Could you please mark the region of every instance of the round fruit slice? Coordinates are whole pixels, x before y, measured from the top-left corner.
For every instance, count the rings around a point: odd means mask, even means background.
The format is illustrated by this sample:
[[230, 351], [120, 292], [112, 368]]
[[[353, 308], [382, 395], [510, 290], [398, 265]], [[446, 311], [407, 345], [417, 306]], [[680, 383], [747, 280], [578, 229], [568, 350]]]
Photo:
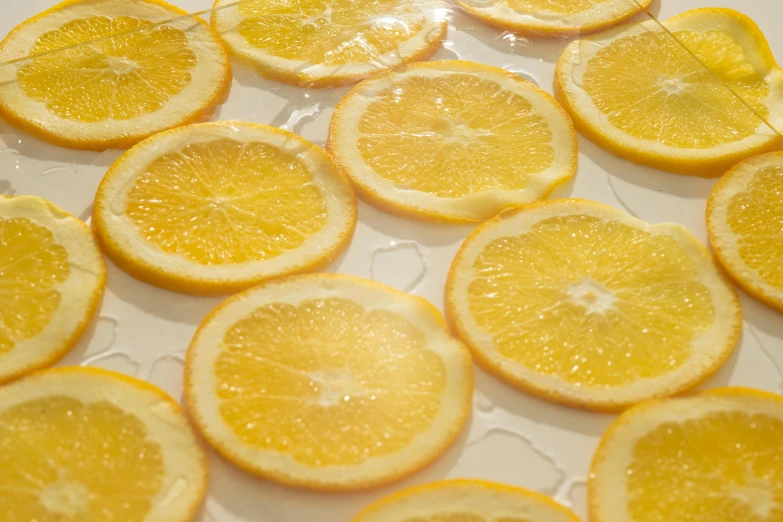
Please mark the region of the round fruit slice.
[[85, 521], [186, 522], [192, 519], [205, 494], [207, 483], [206, 456], [179, 405], [159, 389], [141, 381], [116, 373], [90, 368], [63, 368], [37, 373], [0, 389], [0, 492], [4, 521]]
[[481, 480], [445, 480], [400, 491], [378, 501], [366, 508], [354, 518], [352, 522], [537, 522], [581, 522], [572, 512], [543, 495], [520, 488]]
[[214, 447], [227, 458], [251, 472], [288, 484], [326, 490], [355, 490], [379, 486], [409, 475], [436, 459], [457, 437], [471, 410], [472, 369], [469, 351], [451, 335], [440, 313], [427, 301], [367, 280], [337, 275], [309, 275], [283, 279], [246, 291], [218, 307], [201, 325], [188, 351], [185, 374], [186, 398], [197, 425]]
[[486, 0], [457, 0], [458, 4], [470, 14], [493, 26], [531, 36], [556, 37], [566, 37], [600, 30], [632, 17], [651, 4], [651, 0], [509, 0], [487, 2]]
[[226, 51], [218, 37], [201, 19], [191, 17], [161, 25], [162, 21], [181, 17], [188, 13], [161, 0], [67, 0], [16, 27], [0, 44], [0, 62], [33, 56], [37, 57], [0, 68], [0, 115], [21, 128], [59, 145], [85, 149], [125, 148], [154, 133], [192, 121], [209, 114], [227, 93], [231, 83], [230, 65]]
[[707, 223], [711, 243], [720, 262], [739, 285], [758, 299], [783, 312], [783, 153], [777, 152], [758, 156], [742, 162], [726, 174], [714, 188], [708, 201], [707, 212]]
[[84, 223], [48, 202], [36, 197], [0, 197], [0, 384], [53, 363], [71, 350], [84, 332], [98, 307], [103, 293], [106, 277], [104, 261], [89, 229]]
[[337, 106], [330, 128], [328, 150], [368, 201], [390, 212], [425, 219], [455, 222], [481, 221], [495, 215], [505, 208], [542, 199], [558, 185], [574, 176], [577, 163], [577, 144], [575, 131], [569, 117], [550, 95], [518, 76], [498, 68], [464, 61], [442, 61], [417, 64], [366, 80], [351, 90]]
[[315, 269], [331, 262], [350, 242], [357, 219], [355, 199], [349, 183], [337, 170], [322, 149], [291, 133], [270, 127], [246, 123], [219, 122], [186, 126], [153, 136], [128, 151], [109, 169], [97, 191], [92, 223], [106, 252], [120, 267], [139, 279], [164, 288], [192, 294], [224, 294], [246, 288], [271, 277]]
[[325, 87], [349, 84], [376, 73], [415, 60], [425, 60], [439, 48], [446, 36], [448, 4], [440, 0], [415, 1], [411, 0], [250, 0], [233, 7], [234, 0], [216, 0], [211, 24], [225, 40], [232, 52], [271, 79], [306, 87]]
[[771, 522], [783, 520], [783, 468], [780, 461], [783, 436], [783, 396], [744, 388], [724, 388], [691, 397], [648, 402], [627, 411], [609, 429], [603, 437], [593, 461], [588, 488], [590, 520], [596, 522], [651, 522], [681, 520]]
[[522, 208], [481, 225], [464, 243], [451, 268], [446, 291], [447, 316], [473, 352], [479, 363], [492, 373], [522, 389], [557, 402], [594, 410], [618, 410], [647, 398], [674, 394], [702, 382], [726, 360], [739, 340], [742, 319], [738, 296], [712, 260], [708, 251], [686, 229], [674, 224], [650, 225], [610, 207], [590, 201], [556, 200]]
[[719, 176], [740, 160], [779, 146], [782, 140], [764, 121], [783, 131], [783, 70], [776, 63], [764, 36], [754, 22], [744, 15], [728, 9], [698, 9], [684, 13], [665, 22], [666, 31], [654, 21], [615, 28], [570, 44], [558, 61], [555, 77], [555, 95], [573, 117], [579, 131], [605, 149], [627, 160], [678, 173], [708, 177]]

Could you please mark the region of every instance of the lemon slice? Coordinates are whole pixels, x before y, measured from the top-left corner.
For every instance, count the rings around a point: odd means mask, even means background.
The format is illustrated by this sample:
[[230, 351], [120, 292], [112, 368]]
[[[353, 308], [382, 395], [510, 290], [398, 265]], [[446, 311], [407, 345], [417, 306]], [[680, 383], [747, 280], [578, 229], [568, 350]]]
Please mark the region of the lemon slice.
[[288, 484], [326, 490], [355, 490], [383, 485], [414, 472], [436, 459], [457, 437], [471, 410], [472, 368], [468, 350], [450, 334], [441, 314], [428, 302], [367, 280], [337, 275], [311, 275], [288, 278], [245, 291], [217, 308], [201, 325], [188, 351], [185, 372], [185, 394], [196, 424], [211, 444], [228, 459], [251, 472]]
[[730, 354], [739, 339], [742, 319], [739, 299], [706, 250], [686, 229], [674, 224], [651, 225], [602, 204], [577, 200], [555, 200], [522, 208], [481, 225], [464, 243], [450, 270], [446, 293], [447, 316], [473, 351], [476, 360], [490, 372], [520, 388], [556, 402], [596, 410], [617, 410], [647, 398], [672, 394], [694, 386], [715, 371]]
[[574, 176], [577, 163], [576, 135], [569, 117], [551, 96], [518, 76], [498, 68], [464, 61], [442, 61], [417, 64], [366, 80], [351, 90], [337, 106], [330, 128], [328, 149], [367, 200], [389, 212], [425, 219], [456, 222], [480, 221], [495, 215], [504, 208], [542, 199], [558, 185]]
[[251, 0], [232, 7], [234, 0], [216, 0], [211, 24], [225, 40], [232, 52], [271, 79], [306, 87], [326, 87], [353, 83], [372, 74], [415, 60], [425, 60], [439, 48], [447, 34], [447, 4], [440, 0], [301, 0]]
[[322, 149], [293, 134], [266, 126], [247, 123], [220, 122], [188, 126], [155, 135], [125, 153], [109, 170], [99, 187], [95, 200], [93, 224], [105, 251], [122, 268], [139, 279], [164, 288], [192, 294], [223, 294], [246, 288], [270, 277], [315, 269], [331, 262], [350, 242], [357, 219], [355, 199], [349, 184], [336, 169]]
[[144, 382], [111, 372], [89, 368], [63, 368], [37, 373], [0, 389], [0, 502], [4, 521], [47, 521], [80, 522], [85, 521], [186, 522], [192, 519], [206, 491], [207, 481], [206, 456], [179, 405], [158, 389]]
[[411, 488], [395, 493], [372, 504], [354, 518], [353, 522], [579, 522], [578, 518], [569, 510], [543, 495], [520, 488], [479, 480], [446, 480]]
[[778, 152], [754, 157], [739, 164], [723, 177], [713, 190], [708, 201], [707, 214], [708, 229], [711, 243], [720, 262], [737, 282], [749, 293], [783, 313], [783, 153]]
[[564, 37], [582, 34], [603, 29], [632, 17], [651, 4], [651, 0], [501, 0], [497, 1], [477, 0], [457, 0], [458, 4], [470, 14], [493, 26], [531, 36], [556, 37]]
[[555, 95], [573, 117], [578, 130], [607, 150], [628, 160], [677, 173], [709, 177], [721, 175], [738, 161], [781, 145], [781, 140], [760, 118], [765, 119], [776, 128], [783, 129], [783, 70], [776, 64], [765, 38], [753, 21], [730, 9], [698, 9], [684, 13], [665, 22], [666, 32], [654, 21], [619, 27], [570, 43], [558, 61], [555, 76]]
[[180, 17], [188, 13], [160, 0], [67, 0], [16, 27], [0, 44], [0, 62], [35, 55], [39, 57], [0, 68], [0, 115], [21, 128], [59, 145], [86, 149], [125, 148], [152, 134], [208, 115], [227, 93], [231, 83], [230, 65], [227, 54], [220, 40], [202, 20], [192, 17], [163, 25], [155, 25], [162, 21]]
[[102, 256], [89, 229], [84, 223], [48, 202], [36, 197], [0, 197], [0, 384], [53, 363], [72, 349], [87, 327], [98, 307], [104, 290], [106, 271]]
[[684, 520], [714, 521], [775, 522], [783, 520], [783, 472], [780, 443], [783, 438], [783, 398], [774, 394], [743, 388], [723, 388], [692, 397], [648, 402], [627, 411], [609, 429], [603, 437], [593, 461], [588, 488], [591, 522], [650, 522]]

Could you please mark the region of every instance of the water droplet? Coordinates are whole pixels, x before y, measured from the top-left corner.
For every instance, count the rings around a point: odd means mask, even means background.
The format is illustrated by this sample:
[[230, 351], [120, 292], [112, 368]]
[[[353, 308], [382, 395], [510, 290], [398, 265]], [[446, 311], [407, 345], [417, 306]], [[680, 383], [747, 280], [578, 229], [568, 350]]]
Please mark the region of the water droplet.
[[474, 403], [478, 411], [482, 413], [489, 414], [495, 410], [495, 406], [493, 402], [485, 395], [480, 391], [476, 389], [474, 396]]
[[101, 353], [95, 356], [86, 358], [81, 365], [84, 366], [96, 367], [121, 373], [135, 377], [139, 374], [140, 362], [125, 352], [116, 351], [108, 353]]
[[539, 491], [551, 496], [558, 492], [567, 479], [567, 473], [551, 454], [523, 434], [504, 427], [491, 427], [483, 435], [467, 444], [467, 449], [458, 463], [450, 472], [451, 477], [466, 476], [498, 481]]
[[412, 242], [402, 242], [392, 241], [389, 246], [375, 249], [371, 256], [370, 275], [372, 279], [406, 292], [413, 292], [425, 278], [427, 266], [419, 244]]
[[171, 353], [158, 356], [152, 363], [148, 373], [147, 380], [167, 392], [169, 395], [178, 400], [182, 396], [183, 390], [183, 377], [184, 355]]

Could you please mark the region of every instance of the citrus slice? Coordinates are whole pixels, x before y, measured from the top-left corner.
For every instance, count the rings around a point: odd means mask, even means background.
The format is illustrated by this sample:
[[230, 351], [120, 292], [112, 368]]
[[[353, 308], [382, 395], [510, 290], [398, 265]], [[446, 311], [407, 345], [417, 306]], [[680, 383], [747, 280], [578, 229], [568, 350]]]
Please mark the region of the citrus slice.
[[0, 197], [0, 384], [53, 363], [71, 350], [84, 332], [99, 306], [106, 279], [106, 271], [102, 256], [89, 229], [84, 223], [48, 202], [36, 197]]
[[209, 114], [227, 93], [231, 83], [230, 62], [221, 41], [201, 19], [191, 17], [165, 24], [159, 22], [187, 15], [185, 11], [159, 0], [65, 0], [54, 7], [20, 24], [0, 44], [0, 62], [32, 56], [38, 57], [0, 68], [0, 115], [21, 128], [59, 145], [85, 149], [125, 148], [154, 133], [195, 120]]
[[602, 204], [578, 200], [555, 200], [526, 207], [483, 224], [466, 240], [451, 266], [446, 292], [446, 314], [482, 366], [495, 375], [524, 390], [560, 403], [596, 410], [618, 410], [650, 397], [674, 394], [702, 382], [726, 360], [739, 340], [742, 322], [740, 305], [735, 291], [712, 260], [708, 251], [686, 229], [674, 224], [651, 225]]
[[708, 201], [707, 220], [710, 241], [720, 262], [739, 285], [756, 298], [783, 312], [783, 153], [777, 152], [751, 158], [739, 164], [726, 174], [714, 188]]
[[390, 212], [425, 219], [456, 222], [480, 221], [495, 215], [504, 208], [542, 199], [558, 185], [574, 176], [577, 163], [576, 135], [569, 117], [550, 95], [514, 74], [498, 68], [464, 61], [440, 61], [416, 64], [366, 80], [352, 89], [337, 107], [330, 126], [328, 150], [368, 201]]
[[222, 36], [233, 53], [271, 79], [306, 87], [328, 87], [352, 83], [373, 74], [411, 61], [428, 59], [440, 46], [447, 34], [447, 4], [440, 0], [313, 0], [250, 0], [233, 7], [234, 0], [216, 0], [214, 6], [217, 10], [212, 15], [212, 25]]
[[207, 483], [206, 455], [180, 406], [160, 390], [146, 383], [120, 374], [92, 368], [64, 368], [44, 371], [0, 388], [0, 493], [4, 521], [47, 521], [70, 522], [120, 520], [130, 522], [186, 522], [192, 519], [205, 494]]
[[634, 16], [650, 5], [652, 0], [501, 0], [497, 1], [477, 0], [457, 0], [458, 4], [470, 14], [490, 25], [530, 36], [555, 37], [565, 37], [593, 32], [609, 27]]
[[763, 120], [783, 130], [783, 70], [776, 63], [765, 38], [753, 21], [744, 15], [728, 9], [698, 9], [686, 12], [664, 22], [665, 30], [654, 21], [616, 28], [570, 43], [558, 61], [555, 76], [555, 95], [573, 117], [578, 130], [603, 148], [627, 160], [678, 173], [708, 177], [719, 176], [740, 160], [779, 146], [783, 142]]
[[167, 289], [194, 294], [223, 294], [246, 288], [270, 277], [315, 269], [331, 262], [350, 242], [357, 219], [355, 199], [349, 183], [342, 177], [322, 149], [291, 133], [266, 126], [247, 123], [220, 122], [187, 126], [155, 135], [126, 152], [109, 170], [100, 185], [95, 200], [93, 224], [104, 250], [122, 268], [139, 279]]
[[593, 461], [588, 487], [590, 520], [596, 522], [656, 522], [664, 520], [771, 522], [783, 521], [783, 467], [781, 463], [781, 441], [783, 437], [783, 396], [744, 388], [722, 388], [692, 397], [647, 402], [627, 411], [605, 432]]
[[400, 491], [373, 503], [354, 518], [353, 522], [579, 522], [578, 518], [569, 510], [543, 495], [520, 488], [481, 480], [445, 480]]
[[220, 453], [246, 470], [288, 484], [326, 490], [355, 490], [383, 485], [412, 473], [435, 460], [456, 438], [471, 411], [472, 369], [469, 351], [451, 335], [441, 314], [427, 301], [367, 280], [338, 275], [306, 275], [270, 282], [229, 299], [203, 321], [188, 351], [185, 372], [185, 391], [189, 408], [201, 432]]

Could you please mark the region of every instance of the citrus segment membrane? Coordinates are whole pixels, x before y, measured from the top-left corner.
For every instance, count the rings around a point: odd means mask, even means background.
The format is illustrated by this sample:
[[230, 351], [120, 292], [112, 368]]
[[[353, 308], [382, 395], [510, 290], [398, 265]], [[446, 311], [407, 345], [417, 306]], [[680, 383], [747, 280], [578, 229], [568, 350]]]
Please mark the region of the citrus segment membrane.
[[[227, 7], [213, 13], [212, 24], [225, 40], [231, 50], [270, 78], [306, 87], [324, 87], [352, 83], [372, 74], [415, 60], [426, 59], [439, 48], [446, 35], [447, 25], [446, 18], [447, 4], [438, 0], [329, 0], [261, 1], [246, 1], [235, 7]], [[215, 8], [229, 6], [233, 0], [216, 0]]]
[[730, 9], [698, 9], [686, 12], [665, 22], [666, 31], [654, 20], [608, 30], [571, 43], [558, 61], [555, 83], [556, 96], [573, 117], [579, 130], [603, 147], [626, 159], [679, 173], [717, 177], [738, 161], [780, 145], [781, 139], [772, 128], [783, 128], [783, 70], [777, 65], [764, 36], [752, 20]]
[[516, 32], [533, 37], [566, 37], [588, 33], [609, 27], [632, 17], [650, 5], [651, 0], [457, 0], [458, 4], [469, 13], [484, 22], [499, 28]]
[[710, 239], [719, 260], [737, 282], [751, 294], [783, 312], [783, 154], [778, 152], [754, 157], [739, 164], [727, 174], [715, 187], [708, 201], [707, 220]]
[[0, 383], [53, 363], [72, 348], [87, 326], [98, 306], [105, 282], [105, 267], [100, 253], [88, 228], [80, 221], [42, 199], [24, 196], [20, 197], [0, 197]]
[[222, 44], [201, 19], [193, 17], [164, 24], [159, 22], [181, 17], [188, 13], [159, 0], [141, 0], [129, 3], [116, 0], [68, 0], [16, 27], [0, 45], [0, 62], [32, 55], [36, 57], [0, 69], [0, 110], [11, 122], [59, 144], [80, 148], [96, 149], [128, 146], [156, 132], [191, 121], [211, 112], [228, 89], [231, 79], [229, 62]]
[[471, 366], [467, 350], [450, 336], [443, 320], [431, 304], [368, 281], [340, 276], [316, 275], [296, 277], [270, 283], [238, 295], [212, 313], [201, 326], [189, 349], [186, 371], [187, 399], [205, 436], [223, 454], [249, 471], [287, 483], [314, 488], [342, 490], [377, 486], [413, 472], [436, 458], [455, 438], [469, 413], [471, 398]]
[[477, 221], [493, 216], [506, 207], [544, 198], [556, 185], [572, 177], [576, 168], [576, 137], [570, 120], [551, 97], [530, 83], [502, 69], [464, 61], [441, 61], [417, 64], [366, 80], [350, 91], [337, 107], [330, 128], [328, 149], [367, 199], [389, 211], [419, 218], [447, 221]]
[[350, 241], [356, 221], [354, 196], [348, 184], [320, 148], [290, 133], [261, 125], [222, 122], [189, 126], [154, 136], [127, 152], [109, 170], [98, 191], [94, 212], [95, 228], [109, 255], [131, 274], [159, 286], [189, 293], [222, 293], [244, 288], [272, 276], [316, 268], [330, 262]]
[[783, 435], [783, 399], [775, 394], [740, 388], [725, 388], [692, 397], [645, 403], [626, 412], [605, 434], [593, 461], [588, 490], [591, 519], [600, 522], [656, 522], [662, 520], [683, 520], [696, 517], [706, 522], [729, 520], [772, 522], [783, 518], [783, 469], [780, 463], [780, 442]]
[[378, 500], [363, 510], [354, 518], [352, 522], [579, 522], [578, 518], [569, 510], [545, 496], [520, 488], [502, 484], [479, 480], [445, 480], [403, 490]]
[[206, 489], [206, 459], [180, 407], [159, 390], [134, 379], [95, 369], [66, 368], [38, 373], [0, 389], [0, 464], [4, 472], [0, 475], [0, 498], [3, 508], [0, 521], [53, 520], [68, 522], [91, 520], [121, 520], [129, 522], [186, 522], [194, 515]]
[[724, 361], [739, 338], [741, 314], [736, 294], [721, 275], [706, 251], [687, 231], [675, 225], [650, 225], [603, 205], [587, 201], [561, 200], [526, 207], [482, 226], [467, 240], [452, 266], [447, 292], [447, 310], [450, 318], [479, 359], [492, 372], [522, 388], [568, 404], [599, 409], [618, 409], [650, 396], [670, 394], [700, 382]]

